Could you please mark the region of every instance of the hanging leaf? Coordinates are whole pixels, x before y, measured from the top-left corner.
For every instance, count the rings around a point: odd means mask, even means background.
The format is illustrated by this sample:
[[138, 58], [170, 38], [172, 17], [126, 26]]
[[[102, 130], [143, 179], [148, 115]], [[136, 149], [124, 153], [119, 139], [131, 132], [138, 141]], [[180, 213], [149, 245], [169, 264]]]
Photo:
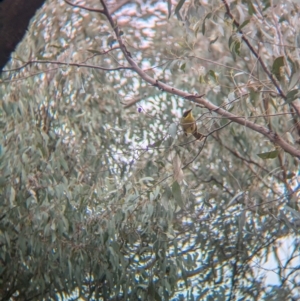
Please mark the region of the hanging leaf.
[[176, 180], [172, 185], [172, 193], [175, 200], [178, 205], [182, 208], [184, 207], [180, 186]]
[[174, 178], [179, 184], [182, 181], [183, 177], [182, 164], [179, 156], [176, 154], [173, 160], [173, 170]]
[[236, 56], [239, 55], [240, 55], [241, 46], [241, 42], [240, 41], [235, 34], [233, 35], [229, 38], [229, 48], [232, 54], [234, 60], [236, 60]]
[[210, 40], [210, 45], [214, 44], [218, 39], [220, 37], [217, 36], [216, 38], [211, 41]]
[[183, 5], [186, 0], [180, 0], [175, 9], [175, 13], [178, 19], [181, 20], [182, 20], [181, 16], [180, 16], [179, 12]]
[[117, 42], [117, 41], [114, 37], [110, 36], [107, 40], [107, 44], [111, 49], [113, 45], [113, 44]]
[[284, 205], [284, 209], [290, 212], [293, 216], [297, 218], [297, 220], [300, 220], [300, 212], [294, 209], [287, 205]]
[[245, 20], [238, 28], [237, 31], [239, 31], [248, 24], [249, 24], [250, 20], [251, 19], [249, 19]]
[[180, 68], [184, 73], [185, 71], [186, 63], [183, 63], [180, 67]]
[[206, 82], [210, 82], [208, 81], [215, 83], [215, 84], [218, 83], [218, 77], [216, 73], [212, 70], [209, 70], [207, 74], [205, 76]]
[[168, 20], [170, 18], [171, 14], [172, 7], [172, 3], [171, 0], [168, 0]]
[[275, 59], [273, 64], [272, 67], [272, 72], [277, 78], [280, 77], [281, 73], [281, 68], [284, 67], [284, 58], [285, 57], [281, 56]]
[[210, 19], [212, 15], [212, 13], [208, 13], [204, 19], [203, 21], [202, 28], [202, 34], [205, 35], [205, 34], [206, 26], [205, 28], [206, 24], [205, 26], [206, 19]]
[[250, 16], [251, 16], [256, 13], [255, 7], [254, 6], [252, 2], [252, 0], [248, 0], [247, 2], [248, 6], [248, 12]]
[[165, 139], [161, 139], [159, 140], [154, 143], [150, 145], [149, 146], [149, 147], [154, 148], [159, 147], [164, 140]]
[[277, 157], [279, 153], [278, 149], [273, 151], [263, 153], [257, 154], [260, 158], [265, 159], [273, 159]]
[[300, 77], [300, 70], [296, 70], [298, 71], [294, 72], [290, 78], [289, 85], [288, 89], [290, 90], [291, 89], [297, 84], [298, 84]]
[[295, 89], [290, 91], [287, 93], [286, 99], [286, 103], [290, 103], [294, 101], [295, 99], [299, 98], [300, 94], [300, 92], [299, 94], [300, 90], [299, 89]]
[[263, 11], [267, 10], [271, 5], [270, 0], [262, 0], [263, 5], [264, 3]]
[[249, 89], [250, 93], [250, 96], [249, 94], [251, 104], [255, 107], [257, 106], [258, 103], [259, 105], [259, 99], [260, 101], [261, 92], [260, 94], [258, 90], [257, 92], [254, 88], [250, 87]]

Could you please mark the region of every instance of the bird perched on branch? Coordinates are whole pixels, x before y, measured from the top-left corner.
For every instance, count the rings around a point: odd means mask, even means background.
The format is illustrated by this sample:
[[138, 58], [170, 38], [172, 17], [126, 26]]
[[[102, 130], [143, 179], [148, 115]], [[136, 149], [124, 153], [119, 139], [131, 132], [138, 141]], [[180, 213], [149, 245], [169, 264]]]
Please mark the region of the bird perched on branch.
[[181, 124], [184, 132], [187, 137], [188, 134], [192, 134], [197, 140], [201, 140], [205, 137], [199, 131], [198, 133], [196, 121], [192, 113], [192, 109], [191, 109], [189, 110], [188, 110], [183, 113], [183, 117], [181, 119]]

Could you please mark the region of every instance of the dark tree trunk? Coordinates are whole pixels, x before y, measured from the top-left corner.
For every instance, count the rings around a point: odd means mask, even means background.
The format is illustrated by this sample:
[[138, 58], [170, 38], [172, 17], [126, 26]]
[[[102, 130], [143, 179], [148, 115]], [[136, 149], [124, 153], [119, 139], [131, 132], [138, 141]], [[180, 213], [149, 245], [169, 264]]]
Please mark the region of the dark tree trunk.
[[27, 29], [30, 20], [35, 14], [37, 9], [41, 7], [45, 0], [0, 0], [0, 73], [10, 58], [10, 54], [14, 51], [17, 45], [22, 39]]

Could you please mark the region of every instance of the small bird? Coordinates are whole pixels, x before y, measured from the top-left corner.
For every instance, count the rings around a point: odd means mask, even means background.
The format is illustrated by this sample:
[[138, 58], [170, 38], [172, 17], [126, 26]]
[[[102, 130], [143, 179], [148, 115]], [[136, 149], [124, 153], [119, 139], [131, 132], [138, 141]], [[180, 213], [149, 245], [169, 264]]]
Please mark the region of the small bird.
[[192, 134], [197, 140], [202, 140], [204, 137], [205, 136], [198, 132], [197, 127], [196, 121], [192, 113], [192, 109], [191, 109], [189, 110], [188, 110], [183, 113], [183, 117], [181, 119], [181, 124], [184, 132], [187, 137], [188, 134]]

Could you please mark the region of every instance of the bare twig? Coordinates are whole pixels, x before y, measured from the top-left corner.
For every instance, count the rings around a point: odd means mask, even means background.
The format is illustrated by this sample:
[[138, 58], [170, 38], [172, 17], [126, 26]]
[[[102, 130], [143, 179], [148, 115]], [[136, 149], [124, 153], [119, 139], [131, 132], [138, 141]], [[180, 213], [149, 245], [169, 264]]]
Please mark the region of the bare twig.
[[105, 10], [97, 9], [96, 9], [88, 7], [81, 5], [74, 4], [71, 2], [67, 0], [64, 0], [66, 3], [74, 7], [80, 8], [88, 11], [102, 13], [103, 15], [104, 11]]
[[85, 68], [98, 69], [106, 71], [129, 70], [132, 70], [133, 68], [129, 66], [111, 68], [107, 68], [99, 66], [87, 64], [75, 63], [67, 62], [69, 63], [59, 61], [45, 60], [32, 60], [30, 61], [29, 61], [21, 67], [20, 68], [20, 69], [32, 64], [52, 64], [68, 66], [81, 67]]
[[138, 102], [140, 102], [144, 97], [141, 95], [134, 97], [129, 100], [124, 100], [126, 101], [121, 102], [124, 106], [124, 108], [128, 108], [132, 106]]

